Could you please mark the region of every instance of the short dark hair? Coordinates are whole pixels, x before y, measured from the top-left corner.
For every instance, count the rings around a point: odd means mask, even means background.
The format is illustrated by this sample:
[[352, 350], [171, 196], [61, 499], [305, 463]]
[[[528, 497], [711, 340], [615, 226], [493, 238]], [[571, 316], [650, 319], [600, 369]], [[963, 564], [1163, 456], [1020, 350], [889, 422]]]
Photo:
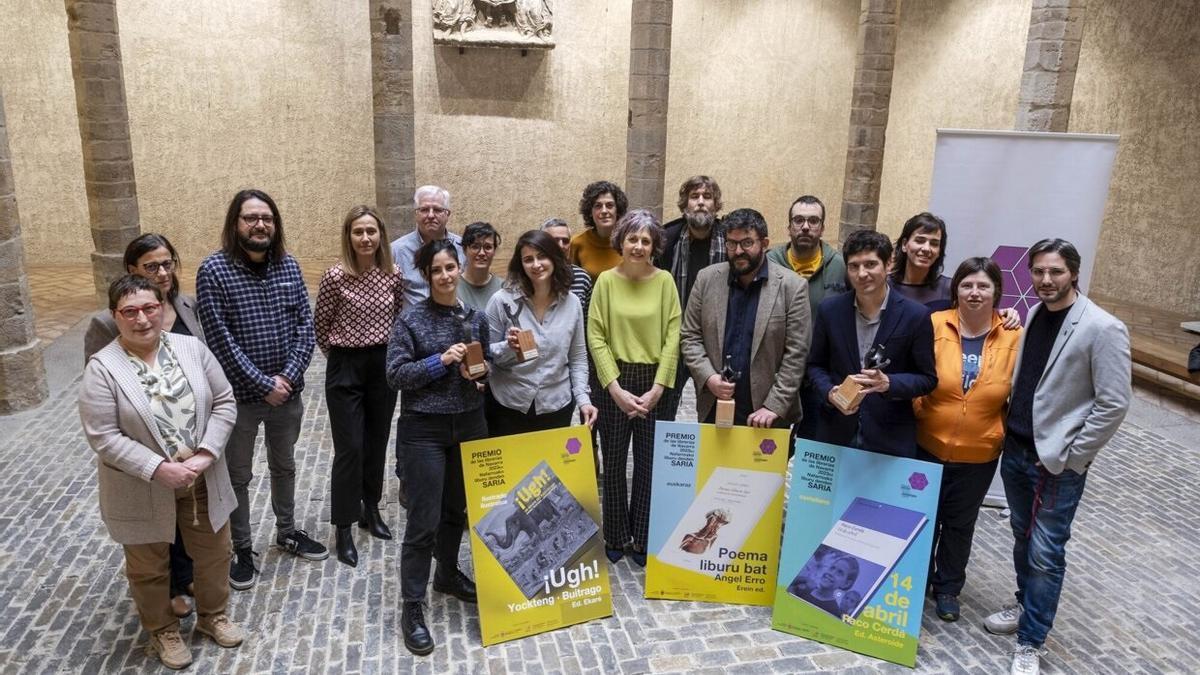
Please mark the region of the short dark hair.
[[228, 207], [222, 234], [221, 246], [222, 250], [227, 256], [249, 263], [249, 257], [241, 246], [238, 235], [238, 222], [240, 218], [240, 210], [244, 202], [253, 199], [257, 199], [267, 204], [274, 219], [275, 234], [272, 245], [268, 252], [268, 257], [273, 260], [281, 260], [286, 252], [284, 231], [282, 219], [275, 201], [263, 191], [255, 189], [244, 189], [235, 194]]
[[115, 279], [110, 285], [108, 291], [108, 307], [111, 312], [115, 311], [121, 299], [141, 291], [151, 291], [160, 303], [164, 301], [162, 293], [158, 286], [144, 277], [132, 273]]
[[941, 238], [938, 255], [930, 269], [926, 278], [921, 285], [933, 288], [937, 286], [943, 268], [947, 243], [947, 230], [944, 220], [928, 212], [921, 212], [908, 219], [903, 226], [902, 231], [895, 244], [895, 257], [892, 273], [893, 279], [899, 282], [903, 281], [907, 266], [907, 256], [903, 248], [910, 237], [917, 232], [928, 232], [939, 231]]
[[680, 187], [677, 205], [681, 212], [685, 211], [691, 191], [701, 188], [707, 188], [712, 191], [714, 203], [713, 213], [719, 213], [722, 207], [721, 192], [719, 185], [714, 179], [706, 175], [695, 175], [686, 180]]
[[794, 200], [788, 209], [786, 216], [786, 223], [790, 225], [791, 219], [791, 212], [796, 204], [804, 204], [808, 205], [815, 204], [821, 208], [821, 219], [823, 224], [826, 218], [826, 208], [822, 201], [818, 198], [812, 195], [802, 195]]
[[657, 258], [663, 254], [665, 235], [658, 218], [650, 211], [646, 209], [636, 209], [629, 212], [619, 220], [612, 233], [610, 243], [617, 252], [622, 252], [622, 244], [626, 237], [631, 233], [643, 230], [647, 230], [651, 238], [653, 248], [652, 257]]
[[494, 240], [494, 245], [498, 248], [501, 243], [501, 237], [497, 230], [489, 223], [481, 221], [475, 221], [466, 226], [462, 235], [462, 246], [465, 248], [473, 245], [476, 241], [491, 236]]
[[732, 230], [751, 230], [761, 239], [768, 239], [768, 226], [763, 216], [758, 211], [748, 208], [741, 208], [730, 212], [722, 221], [722, 228], [727, 233]]
[[534, 290], [530, 280], [525, 272], [522, 260], [522, 249], [528, 246], [547, 256], [554, 268], [551, 278], [551, 295], [561, 298], [569, 292], [573, 278], [573, 271], [561, 249], [553, 237], [542, 230], [529, 230], [522, 234], [516, 242], [511, 260], [508, 265], [506, 282], [510, 287], [522, 289], [527, 297], [532, 297]]
[[1070, 242], [1060, 238], [1047, 238], [1037, 242], [1029, 249], [1028, 258], [1028, 268], [1032, 270], [1036, 256], [1048, 253], [1057, 253], [1064, 259], [1069, 271], [1074, 278], [1072, 284], [1074, 288], [1078, 289], [1078, 277], [1081, 264], [1081, 257], [1075, 246]]
[[848, 263], [851, 256], [866, 252], [875, 252], [885, 264], [890, 260], [892, 253], [892, 245], [889, 238], [875, 230], [856, 230], [849, 235], [843, 244], [842, 250], [843, 260]]
[[436, 239], [425, 243], [419, 248], [414, 257], [414, 265], [426, 281], [430, 280], [432, 264], [435, 256], [444, 251], [448, 251], [457, 264], [461, 265], [457, 249], [453, 242], [448, 239]]
[[[123, 260], [127, 272], [129, 267], [138, 267], [137, 261], [144, 255], [159, 248], [165, 248], [169, 253], [173, 262], [177, 267], [179, 260], [176, 250], [166, 237], [160, 234], [148, 233], [141, 235], [130, 242], [125, 249]], [[177, 274], [177, 269], [173, 267], [171, 273], [172, 287], [166, 298], [167, 302], [173, 302], [179, 293], [179, 280]]]
[[953, 277], [951, 284], [951, 308], [958, 308], [958, 287], [965, 277], [980, 272], [984, 272], [992, 282], [995, 289], [993, 303], [993, 309], [997, 306], [1001, 298], [1003, 288], [1002, 273], [998, 265], [991, 259], [987, 257], [970, 257], [961, 262]]
[[618, 219], [623, 218], [628, 209], [628, 198], [620, 186], [608, 181], [595, 181], [585, 187], [579, 205], [579, 211], [587, 228], [596, 228], [591, 212], [595, 201], [604, 194], [611, 194], [615, 202], [617, 211], [616, 215]]

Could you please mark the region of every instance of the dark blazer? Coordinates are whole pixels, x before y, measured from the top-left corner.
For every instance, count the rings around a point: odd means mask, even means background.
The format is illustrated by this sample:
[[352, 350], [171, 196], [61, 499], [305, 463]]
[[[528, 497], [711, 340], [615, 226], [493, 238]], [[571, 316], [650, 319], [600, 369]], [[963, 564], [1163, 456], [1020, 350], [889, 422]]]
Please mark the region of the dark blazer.
[[912, 399], [930, 393], [938, 385], [933, 350], [932, 326], [927, 308], [894, 292], [889, 293], [886, 307], [882, 312], [875, 343], [885, 345], [885, 355], [892, 362], [882, 370], [889, 376], [889, 390], [883, 394], [868, 394], [856, 414], [846, 416], [828, 402], [828, 393], [848, 376], [861, 370], [855, 319], [854, 295], [853, 291], [827, 298], [820, 304], [814, 326], [807, 372], [821, 399], [819, 440], [845, 446], [852, 446], [856, 431], [861, 431], [861, 448], [890, 455], [913, 457], [916, 453], [916, 422], [912, 407]]

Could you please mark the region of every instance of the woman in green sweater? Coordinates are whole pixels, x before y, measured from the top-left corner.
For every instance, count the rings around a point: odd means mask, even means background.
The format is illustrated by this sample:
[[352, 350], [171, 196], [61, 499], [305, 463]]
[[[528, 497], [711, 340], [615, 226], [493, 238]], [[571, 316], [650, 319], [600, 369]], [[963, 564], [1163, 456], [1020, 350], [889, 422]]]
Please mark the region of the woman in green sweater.
[[[664, 232], [652, 212], [640, 209], [629, 212], [619, 222], [612, 235], [612, 247], [622, 255], [619, 265], [600, 274], [594, 287], [588, 317], [588, 343], [601, 387], [597, 400], [599, 411], [599, 430], [603, 452], [603, 520], [607, 557], [615, 564], [629, 547], [633, 561], [644, 567], [649, 524], [654, 425], [654, 411], [665, 389], [674, 384], [678, 357], [681, 311], [677, 290], [670, 273], [656, 268], [652, 262], [662, 251]], [[626, 484], [626, 466], [631, 435], [633, 440], [634, 465], [631, 496]]]

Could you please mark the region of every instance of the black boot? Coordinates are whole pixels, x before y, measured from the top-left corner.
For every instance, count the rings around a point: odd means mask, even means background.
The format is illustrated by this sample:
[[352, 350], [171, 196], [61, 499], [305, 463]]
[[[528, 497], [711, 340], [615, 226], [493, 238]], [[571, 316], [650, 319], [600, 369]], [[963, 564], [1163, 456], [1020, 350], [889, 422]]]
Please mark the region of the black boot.
[[422, 603], [418, 601], [404, 601], [402, 608], [401, 624], [405, 645], [414, 655], [426, 655], [432, 652], [434, 648], [434, 642], [424, 620]]
[[383, 521], [377, 504], [373, 504], [369, 505], [364, 503], [362, 509], [362, 514], [359, 523], [360, 527], [368, 530], [371, 535], [377, 538], [385, 540], [390, 540], [393, 538], [390, 529]]
[[336, 526], [336, 551], [338, 560], [352, 567], [357, 567], [358, 556], [353, 537], [353, 532], [351, 526]]
[[455, 596], [464, 602], [473, 603], [477, 602], [476, 584], [454, 566], [449, 573], [445, 573], [443, 568], [439, 564], [435, 573], [433, 584], [433, 590]]

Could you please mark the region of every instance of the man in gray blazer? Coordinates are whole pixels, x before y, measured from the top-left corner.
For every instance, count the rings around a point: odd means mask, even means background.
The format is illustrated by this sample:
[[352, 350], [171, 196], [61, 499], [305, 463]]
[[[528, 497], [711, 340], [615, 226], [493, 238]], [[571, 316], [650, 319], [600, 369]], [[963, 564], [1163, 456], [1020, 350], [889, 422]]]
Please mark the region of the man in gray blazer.
[[[702, 269], [696, 277], [681, 326], [681, 351], [695, 383], [698, 421], [713, 422], [717, 399], [734, 401], [734, 424], [761, 427], [786, 427], [799, 421], [802, 413], [797, 394], [803, 374], [810, 340], [811, 322], [806, 280], [790, 271], [767, 261], [766, 252], [769, 245], [767, 225], [761, 214], [751, 209], [737, 209], [724, 219], [727, 260]], [[722, 371], [734, 373], [733, 381], [726, 380]]]
[[1054, 619], [1065, 573], [1065, 548], [1090, 465], [1118, 429], [1127, 412], [1131, 396], [1131, 358], [1127, 327], [1077, 291], [1081, 258], [1073, 244], [1061, 239], [1046, 239], [1033, 244], [1028, 255], [1030, 273], [1041, 303], [1031, 311], [1021, 344], [1009, 407], [1001, 472], [1011, 513], [1010, 520], [1015, 538], [1014, 561], [1017, 580], [1016, 602], [985, 618], [985, 629], [996, 634], [1017, 633], [1018, 644], [1011, 673], [1038, 673], [1041, 650]]

